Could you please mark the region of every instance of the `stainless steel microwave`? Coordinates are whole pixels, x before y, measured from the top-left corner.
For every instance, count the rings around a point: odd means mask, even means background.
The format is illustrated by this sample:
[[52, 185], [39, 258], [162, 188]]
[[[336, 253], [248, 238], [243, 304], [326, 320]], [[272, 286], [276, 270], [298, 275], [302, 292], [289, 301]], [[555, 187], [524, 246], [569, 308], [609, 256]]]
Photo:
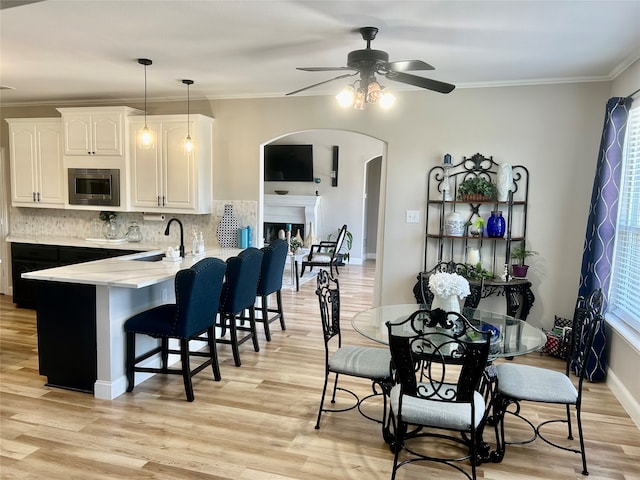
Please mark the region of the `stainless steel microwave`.
[[68, 184], [69, 204], [76, 205], [115, 206], [120, 206], [120, 169], [114, 169], [72, 168], [68, 168]]

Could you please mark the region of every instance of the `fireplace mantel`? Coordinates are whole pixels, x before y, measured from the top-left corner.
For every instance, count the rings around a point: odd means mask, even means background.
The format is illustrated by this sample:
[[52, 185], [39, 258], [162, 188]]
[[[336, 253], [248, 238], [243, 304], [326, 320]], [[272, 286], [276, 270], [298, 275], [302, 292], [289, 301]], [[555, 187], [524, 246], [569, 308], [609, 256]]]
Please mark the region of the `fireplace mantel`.
[[295, 195], [282, 195], [264, 194], [264, 221], [276, 223], [303, 223], [307, 229], [311, 221], [316, 232], [320, 231], [321, 227], [319, 224], [320, 216], [319, 211], [321, 196]]

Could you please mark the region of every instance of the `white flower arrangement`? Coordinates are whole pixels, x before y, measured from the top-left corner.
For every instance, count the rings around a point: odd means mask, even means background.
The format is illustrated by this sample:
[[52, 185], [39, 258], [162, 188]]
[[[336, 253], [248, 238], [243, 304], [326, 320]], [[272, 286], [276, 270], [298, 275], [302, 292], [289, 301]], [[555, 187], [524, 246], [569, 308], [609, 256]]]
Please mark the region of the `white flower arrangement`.
[[470, 295], [469, 281], [457, 273], [438, 272], [433, 274], [429, 278], [429, 288], [434, 295], [445, 297], [455, 295], [462, 299]]

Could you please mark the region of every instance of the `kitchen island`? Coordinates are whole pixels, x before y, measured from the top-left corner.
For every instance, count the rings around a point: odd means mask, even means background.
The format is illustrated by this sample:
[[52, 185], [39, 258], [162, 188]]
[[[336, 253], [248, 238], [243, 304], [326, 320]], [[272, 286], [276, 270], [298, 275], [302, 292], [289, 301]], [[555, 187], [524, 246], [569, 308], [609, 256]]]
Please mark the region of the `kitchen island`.
[[[24, 273], [22, 277], [37, 281], [37, 309], [39, 364], [41, 375], [47, 376], [47, 385], [89, 392], [99, 399], [113, 399], [126, 391], [124, 322], [131, 316], [156, 305], [175, 301], [174, 276], [181, 269], [188, 268], [203, 257], [215, 257], [224, 260], [239, 253], [239, 249], [232, 248], [224, 249], [209, 249], [197, 258], [190, 255], [177, 262], [162, 261], [164, 250], [154, 250], [106, 259]], [[148, 349], [154, 340], [150, 338], [138, 341], [140, 350]], [[151, 375], [136, 375], [138, 383]]]

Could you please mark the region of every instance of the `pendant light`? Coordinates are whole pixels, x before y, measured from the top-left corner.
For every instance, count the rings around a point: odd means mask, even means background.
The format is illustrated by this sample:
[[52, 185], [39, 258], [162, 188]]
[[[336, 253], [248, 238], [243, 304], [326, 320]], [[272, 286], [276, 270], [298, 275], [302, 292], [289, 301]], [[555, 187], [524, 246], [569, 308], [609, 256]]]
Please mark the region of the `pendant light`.
[[152, 65], [152, 60], [143, 58], [138, 59], [138, 63], [144, 66], [145, 77], [144, 84], [144, 112], [145, 122], [144, 127], [140, 135], [140, 142], [142, 147], [147, 149], [152, 147], [154, 143], [153, 139], [154, 140], [152, 132], [149, 129], [147, 125], [147, 66]]
[[182, 82], [183, 84], [187, 85], [187, 125], [188, 129], [187, 132], [187, 136], [185, 140], [185, 151], [187, 156], [191, 155], [193, 149], [193, 145], [192, 140], [190, 136], [190, 97], [189, 93], [190, 91], [190, 87], [194, 82], [193, 80], [183, 79]]

